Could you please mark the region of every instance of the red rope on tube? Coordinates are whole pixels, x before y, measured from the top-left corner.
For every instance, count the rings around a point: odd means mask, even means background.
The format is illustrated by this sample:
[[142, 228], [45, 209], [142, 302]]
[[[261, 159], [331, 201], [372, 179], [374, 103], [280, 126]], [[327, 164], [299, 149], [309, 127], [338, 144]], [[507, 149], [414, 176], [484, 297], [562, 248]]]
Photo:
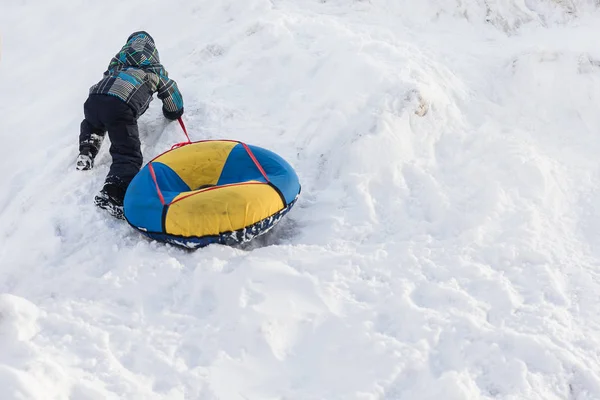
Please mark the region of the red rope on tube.
[[154, 169], [151, 162], [150, 164], [149, 162], [148, 167], [156, 187], [157, 193], [161, 202], [163, 206], [166, 205], [165, 202], [163, 195], [159, 187]]
[[243, 146], [261, 173], [265, 180], [269, 183], [270, 181], [266, 173], [261, 165], [257, 159], [252, 152], [248, 145], [242, 142], [240, 142]]

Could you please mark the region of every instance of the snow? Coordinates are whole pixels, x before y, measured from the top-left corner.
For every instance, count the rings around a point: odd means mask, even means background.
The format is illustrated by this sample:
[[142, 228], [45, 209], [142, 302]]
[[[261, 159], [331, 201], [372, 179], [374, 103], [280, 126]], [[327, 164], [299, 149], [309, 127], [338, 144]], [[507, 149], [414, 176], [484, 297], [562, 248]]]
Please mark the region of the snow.
[[[600, 93], [600, 17], [593, 0], [411, 0], [232, 0], [95, 2], [18, 0], [1, 4], [0, 115], [0, 318], [0, 399], [380, 399], [384, 400], [433, 399], [600, 399], [600, 169], [599, 165]], [[192, 139], [235, 139], [274, 150], [294, 166], [304, 187], [297, 205], [269, 234], [242, 248], [214, 246], [190, 252], [149, 240], [95, 208], [92, 201], [111, 164], [106, 143], [92, 172], [75, 171], [78, 129], [87, 92], [131, 32], [144, 28], [154, 36], [165, 66], [181, 88], [186, 104], [185, 120]], [[164, 121], [157, 100], [139, 122], [146, 161], [185, 138], [178, 125]]]

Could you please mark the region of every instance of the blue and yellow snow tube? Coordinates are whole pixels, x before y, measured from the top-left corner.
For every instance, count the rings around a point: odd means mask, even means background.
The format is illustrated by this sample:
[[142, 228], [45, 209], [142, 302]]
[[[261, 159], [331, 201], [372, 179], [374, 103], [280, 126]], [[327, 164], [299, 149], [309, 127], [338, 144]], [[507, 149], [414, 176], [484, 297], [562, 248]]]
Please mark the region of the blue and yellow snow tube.
[[236, 141], [210, 140], [192, 143], [166, 152], [149, 162], [135, 177], [127, 189], [124, 201], [124, 213], [129, 224], [151, 238], [189, 248], [201, 247], [212, 243], [233, 244], [246, 242], [272, 228], [293, 206], [300, 192], [300, 185], [296, 173], [286, 161], [276, 154], [268, 150]]

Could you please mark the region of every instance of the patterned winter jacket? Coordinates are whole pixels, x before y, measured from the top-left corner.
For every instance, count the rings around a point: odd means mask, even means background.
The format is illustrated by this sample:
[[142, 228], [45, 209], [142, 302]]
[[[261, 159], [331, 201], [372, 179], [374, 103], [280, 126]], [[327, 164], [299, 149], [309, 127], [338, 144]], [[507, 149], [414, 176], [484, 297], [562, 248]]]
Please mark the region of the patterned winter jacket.
[[133, 110], [137, 118], [147, 110], [155, 92], [158, 92], [157, 97], [163, 101], [163, 112], [166, 117], [173, 120], [179, 118], [183, 113], [183, 99], [175, 81], [169, 78], [167, 72], [160, 63], [159, 54], [152, 37], [146, 32], [140, 31], [132, 34], [117, 55], [113, 57], [102, 80], [90, 88], [90, 94], [100, 94], [116, 96], [128, 104]]

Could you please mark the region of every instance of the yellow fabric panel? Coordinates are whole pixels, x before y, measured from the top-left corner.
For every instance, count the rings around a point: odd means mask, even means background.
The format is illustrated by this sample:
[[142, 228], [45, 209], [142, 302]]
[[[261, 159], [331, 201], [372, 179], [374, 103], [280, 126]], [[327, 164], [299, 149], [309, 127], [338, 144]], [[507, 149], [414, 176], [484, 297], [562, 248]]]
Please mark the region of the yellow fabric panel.
[[[211, 190], [204, 189], [197, 192], [202, 192], [184, 199], [171, 205], [167, 212], [165, 224], [166, 233], [174, 235], [195, 236], [216, 235], [220, 233], [242, 229], [274, 214], [284, 208], [281, 198], [275, 190], [267, 184], [252, 184], [225, 186]], [[179, 195], [174, 201], [191, 193], [187, 192]]]
[[215, 185], [218, 181], [226, 161], [233, 147], [238, 144], [237, 142], [215, 141], [209, 141], [190, 144], [166, 153], [158, 157], [154, 161], [163, 163], [170, 167], [192, 190], [204, 185]]

